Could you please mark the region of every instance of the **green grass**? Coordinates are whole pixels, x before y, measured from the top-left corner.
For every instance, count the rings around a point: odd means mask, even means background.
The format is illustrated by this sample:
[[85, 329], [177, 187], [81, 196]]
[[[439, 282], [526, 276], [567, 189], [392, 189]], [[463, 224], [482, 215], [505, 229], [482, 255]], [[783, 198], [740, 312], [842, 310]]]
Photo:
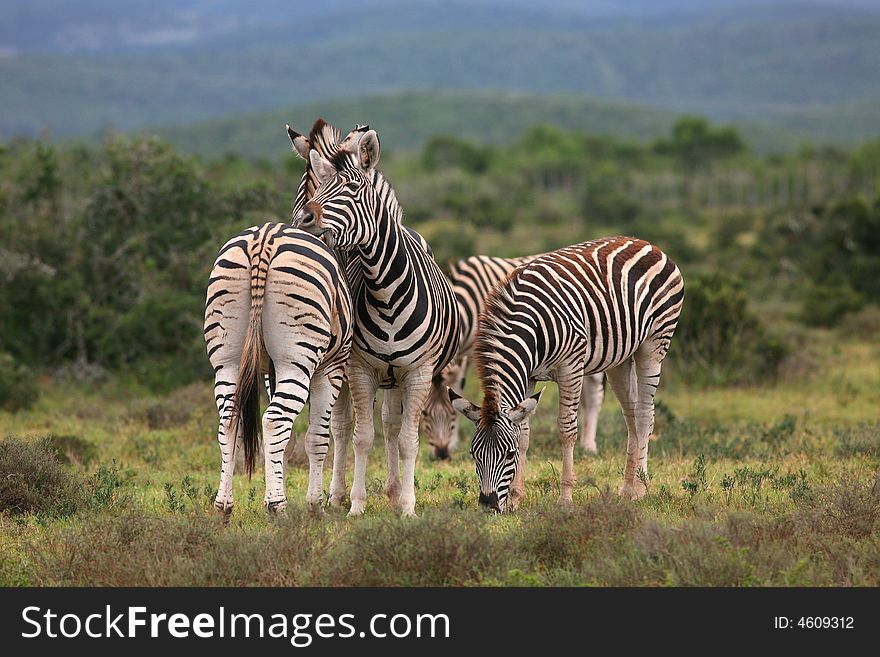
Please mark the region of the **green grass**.
[[399, 519], [382, 494], [384, 462], [380, 438], [370, 456], [367, 517], [353, 520], [334, 508], [317, 515], [302, 508], [308, 473], [304, 465], [292, 465], [288, 478], [289, 516], [271, 523], [262, 511], [263, 476], [235, 476], [236, 508], [228, 527], [211, 511], [219, 460], [210, 385], [197, 384], [160, 399], [110, 387], [90, 391], [46, 383], [34, 409], [0, 416], [0, 436], [18, 435], [29, 444], [49, 433], [67, 454], [71, 476], [81, 482], [76, 513], [0, 513], [0, 580], [1, 584], [198, 585], [880, 585], [880, 424], [876, 415], [880, 385], [880, 343], [836, 341], [817, 332], [821, 366], [810, 376], [764, 388], [698, 390], [671, 380], [660, 396], [666, 411], [658, 424], [659, 440], [651, 444], [649, 493], [636, 503], [618, 500], [625, 445], [622, 418], [610, 392], [600, 415], [598, 456], [578, 455], [574, 511], [556, 509], [561, 456], [553, 433], [555, 390], [551, 385], [535, 417], [523, 505], [516, 514], [492, 517], [477, 510], [477, 485], [470, 456], [461, 449], [450, 462], [433, 462], [424, 445], [417, 469], [418, 520]]

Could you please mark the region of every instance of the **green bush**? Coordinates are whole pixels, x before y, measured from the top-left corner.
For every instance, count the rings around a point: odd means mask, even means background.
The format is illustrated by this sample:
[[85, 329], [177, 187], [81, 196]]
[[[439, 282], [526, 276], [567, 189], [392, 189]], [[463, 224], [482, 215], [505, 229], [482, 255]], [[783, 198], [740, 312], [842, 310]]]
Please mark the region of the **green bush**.
[[864, 304], [864, 300], [862, 296], [847, 285], [811, 284], [804, 290], [800, 315], [801, 321], [808, 325], [829, 327], [838, 324], [846, 314], [861, 310]]
[[31, 514], [44, 517], [66, 517], [76, 512], [83, 500], [79, 481], [60, 463], [49, 439], [37, 441], [24, 441], [15, 437], [8, 437], [0, 441], [0, 512], [16, 516]]
[[39, 390], [33, 374], [26, 368], [18, 363], [11, 355], [0, 352], [0, 409], [14, 412], [32, 407], [39, 397]]
[[686, 298], [670, 352], [676, 373], [685, 376], [691, 383], [718, 384], [765, 383], [773, 380], [788, 351], [786, 344], [769, 334], [757, 316], [749, 309], [746, 288], [740, 280], [721, 272], [687, 277], [686, 282]]

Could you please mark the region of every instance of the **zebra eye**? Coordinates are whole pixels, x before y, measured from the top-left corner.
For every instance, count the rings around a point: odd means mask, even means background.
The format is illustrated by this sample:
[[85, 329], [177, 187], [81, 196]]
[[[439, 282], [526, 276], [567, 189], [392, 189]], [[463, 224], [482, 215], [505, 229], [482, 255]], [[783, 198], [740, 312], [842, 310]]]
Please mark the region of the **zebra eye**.
[[518, 450], [516, 449], [512, 449], [507, 451], [507, 458], [510, 459], [514, 458], [516, 455]]

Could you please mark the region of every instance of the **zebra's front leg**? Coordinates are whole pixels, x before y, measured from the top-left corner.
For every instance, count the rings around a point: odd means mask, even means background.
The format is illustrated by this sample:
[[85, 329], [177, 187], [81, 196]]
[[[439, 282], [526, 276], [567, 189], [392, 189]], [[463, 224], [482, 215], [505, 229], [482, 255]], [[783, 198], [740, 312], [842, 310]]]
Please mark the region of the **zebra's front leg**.
[[[240, 431], [234, 436], [229, 435], [229, 427], [232, 414], [235, 384], [219, 378], [215, 381], [215, 392], [219, 416], [218, 441], [221, 453], [221, 469], [218, 490], [214, 503], [216, 510], [228, 517], [231, 513], [234, 505], [233, 494], [233, 476], [237, 453], [243, 452], [239, 448], [241, 442]], [[237, 380], [237, 372], [230, 368], [229, 372], [222, 371], [228, 379]]]
[[579, 428], [581, 446], [584, 451], [593, 454], [597, 453], [596, 437], [599, 413], [604, 399], [604, 375], [602, 373], [583, 376], [579, 413], [582, 419]]
[[401, 381], [403, 411], [401, 417], [399, 437], [399, 450], [402, 463], [400, 505], [401, 515], [415, 517], [415, 467], [419, 446], [419, 421], [429, 393], [434, 364], [429, 362], [414, 370], [410, 370]]
[[573, 490], [576, 483], [576, 477], [574, 469], [574, 447], [577, 440], [577, 429], [578, 409], [582, 395], [582, 387], [584, 382], [583, 371], [584, 362], [580, 361], [572, 365], [560, 367], [556, 375], [559, 392], [559, 407], [557, 419], [557, 423], [562, 449], [562, 472], [560, 482], [560, 496], [558, 502], [559, 506], [570, 507], [573, 503]]
[[343, 381], [336, 403], [333, 408], [331, 417], [334, 448], [334, 456], [330, 491], [329, 504], [334, 507], [342, 506], [346, 497], [346, 471], [348, 448], [351, 438], [353, 418], [353, 413], [350, 390], [347, 382]]
[[266, 486], [264, 505], [269, 512], [283, 511], [287, 504], [285, 480], [286, 461], [285, 454], [292, 432], [293, 424], [305, 405], [309, 393], [308, 382], [300, 369], [283, 369], [279, 365], [278, 374], [279, 382], [274, 392], [273, 397], [263, 416], [264, 459]]
[[638, 466], [639, 444], [635, 415], [638, 393], [636, 374], [633, 359], [629, 358], [617, 367], [606, 371], [609, 382], [621, 406], [627, 428], [627, 438], [626, 461], [624, 469], [624, 481], [619, 491], [620, 496], [630, 499], [638, 499], [644, 495], [646, 491], [644, 484], [636, 478]]
[[398, 506], [400, 502], [401, 483], [400, 478], [399, 438], [401, 423], [402, 406], [401, 401], [401, 390], [396, 387], [384, 391], [382, 411], [382, 419], [387, 469], [385, 491], [392, 506]]
[[525, 487], [524, 483], [527, 455], [530, 439], [530, 431], [529, 418], [526, 418], [521, 424], [518, 445], [519, 458], [517, 468], [511, 484], [510, 494], [506, 505], [508, 510], [512, 512], [516, 511], [525, 496]]
[[368, 455], [374, 441], [375, 432], [373, 414], [374, 405], [378, 384], [375, 373], [350, 358], [348, 369], [349, 383], [354, 411], [354, 473], [351, 494], [351, 504], [349, 515], [354, 516], [362, 515], [365, 511], [366, 497], [366, 475]]
[[320, 508], [323, 496], [323, 479], [324, 463], [329, 450], [330, 430], [330, 421], [332, 410], [338, 396], [343, 376], [342, 368], [338, 367], [335, 371], [318, 373], [312, 377], [309, 396], [309, 426], [303, 442], [309, 463], [309, 480], [305, 503], [312, 509]]

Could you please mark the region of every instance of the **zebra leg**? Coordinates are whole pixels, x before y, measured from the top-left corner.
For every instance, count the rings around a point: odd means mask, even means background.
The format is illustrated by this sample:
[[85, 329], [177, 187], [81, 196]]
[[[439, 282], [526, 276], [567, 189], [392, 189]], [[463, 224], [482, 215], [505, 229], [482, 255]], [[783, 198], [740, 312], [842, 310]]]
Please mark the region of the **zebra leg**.
[[517, 469], [511, 484], [510, 494], [506, 504], [507, 509], [512, 512], [516, 511], [525, 496], [524, 483], [524, 477], [527, 457], [527, 453], [530, 441], [530, 429], [529, 420], [527, 417], [521, 424], [518, 444], [519, 458]]
[[599, 413], [604, 399], [604, 377], [602, 373], [583, 376], [579, 413], [581, 417], [579, 429], [581, 447], [586, 452], [595, 454], [597, 451], [596, 436]]
[[634, 492], [634, 497], [643, 497], [647, 491], [646, 484], [648, 479], [647, 461], [649, 441], [654, 428], [655, 410], [654, 403], [656, 391], [660, 380], [661, 366], [665, 353], [658, 344], [651, 342], [642, 344], [634, 356], [638, 391], [638, 395], [635, 412], [635, 420], [638, 443], [638, 454], [635, 477], [632, 487]]
[[574, 468], [574, 447], [577, 440], [577, 429], [578, 409], [582, 395], [584, 362], [580, 361], [572, 366], [562, 366], [556, 374], [556, 378], [559, 390], [559, 408], [557, 422], [562, 448], [562, 473], [560, 483], [560, 496], [558, 502], [560, 506], [570, 507], [573, 502], [572, 497], [576, 479]]
[[308, 379], [304, 380], [303, 372], [299, 368], [278, 365], [278, 380], [273, 397], [263, 416], [264, 457], [266, 488], [264, 502], [267, 509], [272, 512], [285, 510], [287, 503], [285, 481], [285, 452], [291, 436], [293, 424], [304, 407], [309, 392]]
[[375, 398], [378, 386], [374, 373], [349, 360], [349, 383], [354, 411], [354, 474], [351, 492], [351, 504], [349, 515], [355, 516], [364, 514], [366, 499], [366, 474], [368, 455], [374, 441], [375, 431], [373, 413]]
[[[528, 451], [530, 440], [530, 429], [529, 418], [527, 418], [521, 423], [518, 444], [519, 459], [518, 466], [511, 484], [510, 494], [508, 498], [506, 506], [511, 511], [515, 511], [525, 496], [524, 483], [524, 477]], [[526, 397], [534, 393], [534, 382], [530, 381], [526, 391]]]
[[236, 368], [228, 366], [217, 371], [215, 386], [215, 395], [219, 417], [218, 440], [221, 453], [221, 469], [218, 490], [214, 503], [216, 509], [227, 516], [231, 513], [234, 505], [232, 485], [236, 458], [236, 454], [244, 451], [240, 449], [240, 430], [236, 436], [229, 436], [229, 426], [232, 414], [233, 400], [238, 373]]
[[606, 371], [609, 382], [621, 406], [628, 432], [627, 442], [626, 461], [624, 472], [624, 482], [619, 491], [619, 495], [632, 499], [637, 499], [641, 497], [634, 485], [638, 463], [638, 435], [635, 416], [638, 394], [637, 381], [633, 358], [629, 358], [617, 367]]
[[334, 447], [334, 455], [329, 504], [334, 507], [338, 507], [343, 504], [346, 496], [346, 467], [348, 448], [351, 439], [352, 425], [352, 407], [350, 390], [347, 382], [343, 382], [331, 416]]
[[433, 364], [429, 362], [415, 370], [410, 370], [401, 382], [403, 411], [401, 417], [399, 437], [399, 450], [402, 463], [400, 505], [402, 516], [415, 517], [415, 464], [418, 456], [419, 440], [419, 424], [421, 413], [425, 406], [430, 389], [433, 370]]
[[395, 387], [384, 391], [382, 411], [382, 421], [386, 456], [387, 474], [385, 492], [393, 506], [399, 506], [401, 485], [400, 479], [399, 438], [402, 409], [401, 400], [402, 396], [400, 388]]
[[326, 457], [329, 450], [330, 424], [332, 409], [338, 396], [343, 376], [342, 367], [330, 372], [321, 372], [312, 377], [309, 395], [309, 426], [303, 442], [309, 463], [309, 479], [306, 502], [311, 509], [320, 508], [323, 495], [323, 470]]

